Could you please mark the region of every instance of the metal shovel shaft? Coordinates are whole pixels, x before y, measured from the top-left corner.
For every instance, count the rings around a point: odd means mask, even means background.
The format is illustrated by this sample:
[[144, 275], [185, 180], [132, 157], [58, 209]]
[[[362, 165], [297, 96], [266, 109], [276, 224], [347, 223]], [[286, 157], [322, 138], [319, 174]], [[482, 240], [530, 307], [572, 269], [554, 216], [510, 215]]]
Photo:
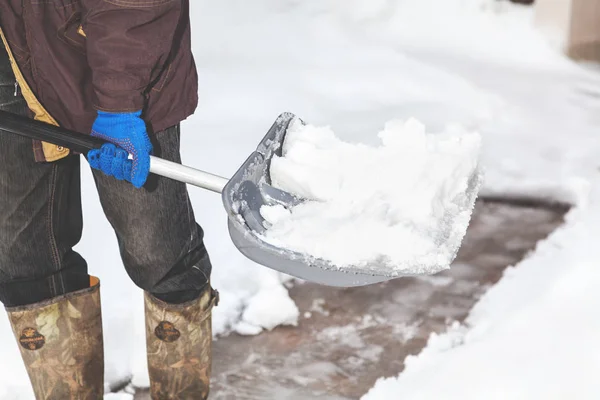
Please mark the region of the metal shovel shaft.
[[214, 174], [176, 163], [159, 158], [160, 157], [151, 156], [150, 161], [150, 172], [155, 174], [208, 190], [221, 194], [223, 189], [228, 182], [228, 179]]

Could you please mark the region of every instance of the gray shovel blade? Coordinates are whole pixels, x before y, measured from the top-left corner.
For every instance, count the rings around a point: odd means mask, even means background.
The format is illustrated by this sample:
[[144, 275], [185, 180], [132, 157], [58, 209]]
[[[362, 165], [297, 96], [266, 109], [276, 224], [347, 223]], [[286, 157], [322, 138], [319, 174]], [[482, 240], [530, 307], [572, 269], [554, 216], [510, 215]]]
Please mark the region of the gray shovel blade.
[[[261, 206], [280, 204], [288, 208], [304, 201], [272, 186], [269, 172], [271, 159], [276, 155], [281, 156], [285, 135], [291, 121], [297, 118], [293, 113], [283, 113], [277, 119], [257, 148], [229, 181], [222, 191], [222, 200], [228, 215], [228, 226], [231, 239], [240, 252], [255, 262], [280, 272], [308, 281], [328, 286], [349, 287], [369, 285], [409, 275], [404, 273], [382, 269], [375, 266], [361, 268], [354, 266], [339, 268], [324, 260], [275, 246], [265, 241], [262, 234], [266, 231], [265, 222], [260, 213]], [[478, 192], [481, 177], [477, 171], [470, 180], [466, 198], [458, 206], [462, 209], [472, 209]], [[461, 242], [455, 238], [439, 237], [441, 242], [453, 241], [456, 252]], [[448, 224], [453, 223], [449, 219]]]
[[366, 274], [355, 271], [340, 270], [323, 260], [312, 258], [300, 253], [276, 247], [260, 238], [265, 231], [265, 222], [260, 213], [260, 208], [264, 205], [274, 205], [279, 204], [289, 207], [301, 202], [303, 200], [271, 186], [270, 173], [270, 162], [274, 155], [281, 155], [282, 147], [288, 125], [296, 116], [291, 113], [283, 113], [277, 119], [257, 148], [229, 181], [222, 192], [222, 199], [228, 214], [228, 226], [231, 239], [240, 252], [253, 261], [283, 273], [308, 281], [328, 286], [347, 287], [367, 285], [392, 279], [391, 277]]

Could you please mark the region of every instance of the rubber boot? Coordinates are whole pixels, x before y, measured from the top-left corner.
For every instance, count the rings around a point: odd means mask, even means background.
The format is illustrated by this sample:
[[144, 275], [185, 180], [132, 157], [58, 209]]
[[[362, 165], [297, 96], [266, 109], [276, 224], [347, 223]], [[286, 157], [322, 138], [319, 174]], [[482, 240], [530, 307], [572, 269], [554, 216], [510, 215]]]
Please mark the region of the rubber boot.
[[145, 310], [148, 368], [150, 380], [150, 392], [152, 400], [202, 400], [207, 399], [209, 391], [212, 356], [212, 323], [211, 310], [218, 302], [218, 293], [208, 284], [198, 299], [183, 304], [170, 304], [160, 300], [146, 292], [145, 297]]
[[99, 400], [103, 398], [104, 380], [104, 370], [102, 324], [100, 301], [99, 280], [91, 276], [90, 287], [42, 302], [26, 306], [7, 308], [10, 321], [37, 400]]

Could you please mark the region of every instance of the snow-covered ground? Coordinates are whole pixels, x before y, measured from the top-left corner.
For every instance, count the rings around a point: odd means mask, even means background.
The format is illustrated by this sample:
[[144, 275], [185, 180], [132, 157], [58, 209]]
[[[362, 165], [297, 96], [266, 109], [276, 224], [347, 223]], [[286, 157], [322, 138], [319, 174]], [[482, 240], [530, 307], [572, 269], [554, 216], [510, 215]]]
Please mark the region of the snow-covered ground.
[[[483, 160], [487, 175], [482, 193], [527, 195], [566, 201], [576, 205], [564, 227], [539, 246], [538, 251], [506, 275], [475, 308], [466, 324], [434, 339], [423, 353], [408, 362], [406, 371], [399, 378], [380, 381], [366, 399], [596, 398], [600, 390], [592, 372], [600, 370], [600, 354], [594, 340], [600, 333], [600, 325], [594, 317], [600, 302], [595, 236], [600, 237], [600, 184], [597, 177], [600, 160], [599, 110], [600, 76], [567, 62], [531, 28], [531, 10], [494, 0], [227, 0], [220, 1], [194, 0], [191, 5], [195, 54], [200, 76], [200, 105], [195, 115], [183, 124], [183, 160], [190, 165], [229, 177], [251, 152], [280, 112], [291, 111], [315, 125], [330, 125], [343, 139], [373, 144], [387, 120], [416, 117], [434, 131], [456, 122], [483, 135]], [[226, 217], [218, 195], [191, 188], [197, 218], [206, 230], [206, 240], [214, 265], [213, 285], [221, 291], [221, 302], [213, 317], [216, 334], [237, 330], [246, 334], [296, 322], [298, 311], [282, 283], [286, 278], [250, 262], [237, 252], [227, 237]], [[120, 263], [117, 246], [99, 248], [97, 239], [114, 237], [97, 200], [89, 172], [84, 174], [85, 234], [78, 250], [88, 259], [91, 271], [102, 279], [107, 385], [113, 385], [132, 377], [136, 385], [147, 384], [141, 292], [131, 284]], [[31, 390], [6, 318], [0, 316], [0, 399], [32, 399]]]

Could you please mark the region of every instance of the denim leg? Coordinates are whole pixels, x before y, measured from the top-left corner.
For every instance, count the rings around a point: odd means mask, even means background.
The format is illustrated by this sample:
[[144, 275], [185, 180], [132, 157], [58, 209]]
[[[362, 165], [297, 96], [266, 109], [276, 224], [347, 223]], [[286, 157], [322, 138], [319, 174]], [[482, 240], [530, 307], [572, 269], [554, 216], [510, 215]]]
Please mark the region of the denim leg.
[[[0, 301], [7, 307], [27, 305], [87, 287], [89, 283], [86, 264], [82, 257], [71, 249], [80, 241], [82, 227], [79, 157], [73, 156], [55, 163], [41, 164], [34, 161], [32, 141], [0, 130]], [[27, 113], [26, 103], [20, 94], [15, 95], [15, 79], [4, 48], [0, 45], [0, 109], [22, 115]]]
[[[196, 222], [185, 184], [151, 174], [144, 188], [137, 189], [127, 182], [114, 179], [97, 170], [93, 170], [102, 206], [105, 214], [116, 234], [122, 259], [127, 272], [137, 286], [164, 301], [171, 303], [179, 303], [191, 300], [199, 296], [209, 279], [211, 271], [211, 263], [203, 242], [203, 230]], [[180, 162], [180, 149], [179, 126], [175, 126], [164, 131], [156, 133], [153, 145], [155, 154], [170, 161]]]

